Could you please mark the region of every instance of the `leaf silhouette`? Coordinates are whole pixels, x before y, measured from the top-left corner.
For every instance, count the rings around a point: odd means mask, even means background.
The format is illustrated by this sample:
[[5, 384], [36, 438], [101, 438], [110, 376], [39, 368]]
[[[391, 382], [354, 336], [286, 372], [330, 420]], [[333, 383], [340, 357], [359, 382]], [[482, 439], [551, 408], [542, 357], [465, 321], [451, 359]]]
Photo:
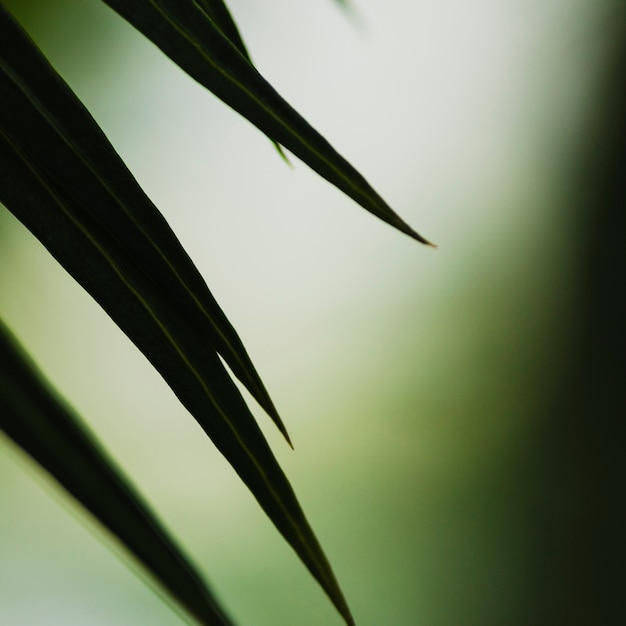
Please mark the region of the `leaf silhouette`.
[[204, 581], [121, 473], [115, 467], [92, 437], [68, 408], [42, 381], [42, 376], [25, 356], [6, 326], [0, 320], [0, 429], [35, 460], [125, 546], [156, 580], [200, 623], [209, 626], [232, 626], [232, 621], [227, 616]]
[[368, 211], [418, 241], [432, 245], [400, 218], [357, 170], [345, 159], [307, 122], [293, 109], [259, 73], [237, 45], [227, 36], [213, 17], [215, 11], [207, 10], [208, 2], [199, 3], [193, 0], [103, 0], [112, 8], [138, 29], [193, 78], [254, 124], [271, 139], [285, 147]]
[[1, 12], [0, 65], [3, 97], [2, 130], [12, 137], [11, 141], [20, 146], [54, 178], [86, 207], [81, 214], [90, 215], [97, 225], [115, 239], [134, 262], [143, 268], [146, 280], [151, 280], [157, 285], [163, 299], [176, 299], [186, 310], [190, 322], [198, 317], [203, 334], [196, 339], [218, 351], [235, 374], [272, 418], [288, 440], [284, 426], [240, 339], [211, 294], [204, 281], [161, 214], [144, 193], [84, 107], [27, 38], [5, 12]]
[[36, 236], [75, 279], [90, 293], [157, 369], [256, 497], [260, 505], [316, 578], [349, 624], [354, 623], [330, 566], [290, 486], [253, 417], [218, 356], [218, 351], [287, 435], [236, 334], [213, 299], [205, 284], [155, 206], [149, 201], [86, 110], [0, 4], [0, 95], [3, 104], [0, 114], [0, 200]]

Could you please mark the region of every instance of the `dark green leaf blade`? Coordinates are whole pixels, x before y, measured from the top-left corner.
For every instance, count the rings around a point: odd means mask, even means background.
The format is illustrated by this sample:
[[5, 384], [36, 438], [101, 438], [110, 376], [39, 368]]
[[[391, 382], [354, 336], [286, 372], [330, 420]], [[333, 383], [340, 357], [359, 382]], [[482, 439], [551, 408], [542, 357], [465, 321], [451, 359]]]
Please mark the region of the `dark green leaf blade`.
[[349, 623], [353, 624], [345, 601], [325, 556], [299, 505], [290, 485], [276, 461], [254, 419], [216, 354], [205, 350], [187, 334], [186, 320], [176, 308], [147, 304], [154, 299], [147, 288], [140, 293], [141, 275], [130, 267], [124, 273], [115, 260], [119, 253], [113, 242], [87, 229], [92, 224], [76, 222], [75, 215], [77, 210], [71, 198], [45, 180], [33, 167], [26, 156], [19, 154], [0, 132], [0, 198], [72, 275], [96, 300], [148, 358], [240, 476], [277, 528], [294, 549]]
[[420, 242], [432, 245], [401, 219], [353, 166], [345, 159], [275, 91], [207, 13], [193, 0], [103, 0], [139, 30], [191, 76], [255, 125], [271, 139], [287, 148], [319, 174], [344, 192], [364, 208], [384, 221]]
[[198, 5], [239, 51], [243, 55], [251, 62], [250, 56], [247, 50], [240, 33], [225, 3], [221, 0], [197, 0]]
[[[152, 240], [138, 227], [146, 207], [126, 200], [131, 192], [126, 187], [130, 174], [116, 171], [119, 163], [102, 133], [87, 127], [96, 125], [49, 66], [40, 67], [31, 59], [22, 67], [4, 48], [0, 37], [0, 96], [4, 105], [0, 112], [0, 200], [18, 217], [109, 314], [154, 365], [252, 491], [257, 500], [350, 624], [353, 620], [330, 567], [290, 487], [249, 410], [215, 352], [202, 341], [201, 318], [206, 325], [205, 314], [183, 304], [166, 289], [163, 281], [184, 295], [172, 277], [162, 280], [164, 255], [152, 253]], [[31, 82], [33, 68], [43, 75]]]
[[[289, 437], [277, 411], [236, 332], [213, 297], [201, 276], [161, 214], [141, 189], [86, 110], [5, 11], [0, 6], [0, 68], [3, 91], [2, 123], [5, 130], [21, 137], [13, 140], [26, 142], [31, 153], [37, 149], [39, 159], [49, 167], [56, 167], [56, 174], [64, 179], [64, 184], [80, 189], [91, 214], [98, 213], [103, 228], [136, 254], [136, 260], [171, 299], [175, 299], [186, 308], [190, 319], [198, 319], [199, 333], [198, 339], [208, 348], [218, 351], [235, 374], [275, 422], [288, 441]], [[108, 203], [96, 202], [83, 182], [89, 176], [98, 178], [98, 185], [109, 198]], [[44, 136], [52, 134], [64, 136], [63, 143], [53, 138], [47, 145]], [[69, 162], [78, 163], [72, 168], [64, 167]], [[68, 144], [54, 148], [55, 142]]]
[[218, 626], [228, 626], [233, 624], [193, 566], [183, 554], [139, 496], [101, 450], [99, 446], [72, 413], [48, 388], [40, 375], [22, 352], [4, 324], [0, 320], [0, 430], [22, 448], [124, 545], [173, 598], [202, 624]]

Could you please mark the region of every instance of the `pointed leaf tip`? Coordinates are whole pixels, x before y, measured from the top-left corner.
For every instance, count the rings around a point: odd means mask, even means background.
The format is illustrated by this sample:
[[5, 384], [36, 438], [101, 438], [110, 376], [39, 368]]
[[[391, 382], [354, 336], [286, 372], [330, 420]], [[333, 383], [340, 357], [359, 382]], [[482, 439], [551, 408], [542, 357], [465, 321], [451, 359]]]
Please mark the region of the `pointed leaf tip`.
[[413, 235], [413, 239], [425, 245], [434, 249], [438, 249], [438, 245], [431, 242], [415, 232]]
[[436, 249], [438, 248], [438, 245], [431, 242], [423, 237], [418, 233], [415, 231], [411, 229], [411, 231], [407, 233], [410, 236], [415, 240], [429, 247]]
[[[103, 0], [147, 37], [193, 78], [262, 131], [276, 144], [281, 145], [369, 212], [404, 232], [411, 233], [399, 218], [356, 169], [332, 147], [330, 143], [284, 100], [251, 63], [231, 18], [224, 13], [223, 2], [216, 0], [135, 0], [131, 3], [120, 0]], [[429, 243], [420, 236], [412, 234], [418, 241]]]
[[434, 244], [425, 238], [416, 231], [407, 223], [401, 218], [397, 214], [393, 213], [394, 220], [385, 220], [392, 226], [396, 228], [418, 242], [430, 247], [437, 248], [438, 246]]

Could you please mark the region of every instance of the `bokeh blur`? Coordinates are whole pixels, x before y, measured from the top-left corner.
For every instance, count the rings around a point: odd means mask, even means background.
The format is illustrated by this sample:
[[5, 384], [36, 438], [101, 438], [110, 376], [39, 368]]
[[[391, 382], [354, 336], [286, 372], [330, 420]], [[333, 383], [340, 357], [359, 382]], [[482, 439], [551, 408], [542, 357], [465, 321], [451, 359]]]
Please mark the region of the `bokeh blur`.
[[[624, 375], [623, 309], [615, 309], [623, 283], [623, 189], [611, 191], [623, 168], [623, 127], [606, 126], [616, 115], [610, 90], [623, 55], [624, 5], [610, 0], [497, 1], [355, 0], [355, 17], [330, 0], [232, 0], [228, 3], [257, 66], [285, 98], [334, 144], [413, 227], [440, 247], [428, 250], [371, 217], [296, 160], [288, 168], [262, 134], [191, 80], [123, 20], [97, 0], [5, 1], [89, 109], [181, 240], [248, 348], [291, 433], [296, 451], [289, 450], [262, 412], [254, 410], [325, 548], [360, 626], [494, 626], [520, 624], [607, 624], [617, 578], [599, 555], [610, 541], [622, 460], [611, 460], [611, 484], [603, 472], [618, 443], [616, 423], [625, 406], [616, 389]], [[145, 359], [24, 228], [0, 206], [0, 313], [60, 393], [73, 405], [206, 576], [238, 623], [259, 626], [339, 626], [341, 619], [231, 470]], [[155, 593], [121, 551], [10, 442], [0, 437], [0, 625], [105, 626], [184, 623], [184, 618]]]

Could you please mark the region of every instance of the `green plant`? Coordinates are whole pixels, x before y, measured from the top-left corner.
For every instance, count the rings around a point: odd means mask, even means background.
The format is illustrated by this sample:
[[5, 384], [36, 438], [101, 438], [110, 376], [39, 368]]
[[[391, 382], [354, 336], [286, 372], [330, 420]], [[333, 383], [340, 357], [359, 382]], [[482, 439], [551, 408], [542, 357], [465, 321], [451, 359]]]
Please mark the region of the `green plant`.
[[[348, 624], [355, 623], [330, 566], [286, 478], [275, 459], [253, 417], [220, 359], [224, 360], [289, 441], [285, 427], [240, 340], [171, 229], [127, 169], [93, 119], [7, 10], [0, 4], [0, 201], [31, 231], [66, 270], [82, 285], [147, 357], [253, 493], [258, 502], [331, 599]], [[49, 389], [5, 326], [0, 324], [0, 427], [121, 541], [174, 598], [203, 624], [232, 624], [202, 580], [146, 506], [102, 452], [76, 416]], [[272, 88], [255, 69], [225, 4], [215, 0], [104, 0], [107, 4], [156, 44], [187, 73], [262, 130], [282, 152], [283, 146], [370, 212], [423, 244], [427, 242], [392, 211], [361, 175]]]

